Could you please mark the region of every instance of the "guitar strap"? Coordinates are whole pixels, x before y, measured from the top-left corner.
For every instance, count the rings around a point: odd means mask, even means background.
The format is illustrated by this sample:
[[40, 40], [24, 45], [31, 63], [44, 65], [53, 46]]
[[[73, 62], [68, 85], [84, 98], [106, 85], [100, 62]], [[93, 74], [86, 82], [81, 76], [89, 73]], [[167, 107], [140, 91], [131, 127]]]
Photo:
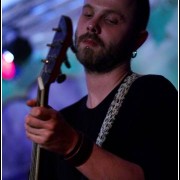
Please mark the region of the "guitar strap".
[[105, 142], [106, 138], [109, 133], [109, 131], [111, 128], [115, 120], [116, 115], [118, 114], [120, 108], [121, 108], [124, 98], [125, 100], [125, 95], [127, 94], [129, 89], [132, 84], [137, 78], [141, 76], [142, 75], [135, 74], [137, 73], [132, 73], [125, 78], [123, 82], [120, 86], [117, 92], [114, 97], [113, 101], [111, 103], [105, 118], [102, 124], [100, 131], [96, 140], [96, 144], [101, 147], [104, 142]]

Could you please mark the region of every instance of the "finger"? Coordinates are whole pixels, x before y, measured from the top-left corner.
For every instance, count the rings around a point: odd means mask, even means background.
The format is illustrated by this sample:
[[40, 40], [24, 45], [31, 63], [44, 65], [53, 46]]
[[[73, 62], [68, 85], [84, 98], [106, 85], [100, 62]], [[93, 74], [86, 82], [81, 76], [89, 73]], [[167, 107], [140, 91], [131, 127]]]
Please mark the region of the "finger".
[[45, 121], [53, 119], [58, 119], [57, 111], [55, 111], [55, 110], [51, 108], [41, 107], [33, 107], [30, 112], [31, 115], [37, 118]]
[[25, 127], [27, 133], [32, 134], [38, 136], [42, 135], [42, 129], [37, 128], [30, 126], [26, 124]]
[[47, 130], [43, 129], [37, 129], [29, 126], [25, 126], [26, 132], [26, 136], [33, 141], [44, 146], [45, 145], [51, 144], [52, 142], [51, 143], [52, 139], [50, 142], [50, 137], [52, 136], [52, 132], [48, 132]]
[[32, 107], [32, 109], [30, 111], [30, 115], [37, 118], [41, 120], [49, 120], [47, 119], [51, 118], [51, 115], [48, 113], [48, 109], [44, 107]]
[[35, 107], [37, 105], [37, 101], [34, 99], [29, 99], [31, 100], [27, 100], [26, 103], [29, 107]]
[[25, 124], [27, 124], [27, 126], [33, 127], [39, 129], [45, 129], [46, 125], [46, 122], [44, 121], [40, 121], [42, 120], [35, 118], [37, 117], [33, 117], [33, 116], [29, 114], [29, 115], [26, 116], [25, 120]]
[[34, 142], [38, 144], [43, 144], [44, 140], [43, 141], [43, 136], [29, 132], [30, 131], [26, 131], [26, 134], [27, 138], [28, 138]]

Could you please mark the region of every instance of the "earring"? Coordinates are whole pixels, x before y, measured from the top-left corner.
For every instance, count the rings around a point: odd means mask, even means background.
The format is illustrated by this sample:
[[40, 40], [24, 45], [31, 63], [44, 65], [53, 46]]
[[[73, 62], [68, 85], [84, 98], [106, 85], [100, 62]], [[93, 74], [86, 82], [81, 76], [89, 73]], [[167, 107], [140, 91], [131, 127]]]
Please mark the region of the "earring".
[[137, 55], [137, 51], [133, 51], [132, 54], [132, 58], [135, 58]]

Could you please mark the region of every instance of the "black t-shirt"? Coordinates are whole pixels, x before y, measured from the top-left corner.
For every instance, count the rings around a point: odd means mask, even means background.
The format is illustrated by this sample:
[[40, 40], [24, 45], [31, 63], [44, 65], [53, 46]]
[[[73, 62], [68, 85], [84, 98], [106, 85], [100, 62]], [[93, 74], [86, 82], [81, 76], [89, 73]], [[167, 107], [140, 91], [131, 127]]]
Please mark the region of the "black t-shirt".
[[[107, 138], [102, 147], [108, 151], [124, 159], [135, 163], [142, 167], [144, 171], [146, 180], [162, 180], [167, 179], [172, 180], [177, 177], [178, 169], [178, 142], [177, 144], [178, 136], [178, 100], [177, 91], [168, 80], [161, 76], [155, 75], [146, 75], [137, 79], [130, 88], [126, 96], [113, 125], [109, 132]], [[68, 122], [70, 124], [76, 129], [83, 132], [95, 142], [108, 109], [119, 87], [119, 84], [98, 106], [92, 109], [87, 108], [86, 105], [87, 96], [84, 97], [76, 103], [60, 111]], [[42, 154], [42, 162], [41, 160], [43, 174], [41, 179], [46, 180], [46, 179], [53, 180], [57, 179], [64, 180], [78, 180], [87, 179], [73, 167], [65, 162], [59, 155], [44, 150]], [[97, 169], [98, 167], [98, 161], [97, 163]]]

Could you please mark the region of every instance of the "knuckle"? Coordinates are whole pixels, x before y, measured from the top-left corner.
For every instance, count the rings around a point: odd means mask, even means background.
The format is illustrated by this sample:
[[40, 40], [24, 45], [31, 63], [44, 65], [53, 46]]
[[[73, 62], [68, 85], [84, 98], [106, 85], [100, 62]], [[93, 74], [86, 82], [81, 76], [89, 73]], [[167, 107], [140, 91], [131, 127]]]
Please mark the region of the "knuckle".
[[29, 114], [25, 116], [25, 120], [27, 124], [30, 120], [30, 115]]
[[34, 116], [40, 116], [42, 113], [42, 111], [40, 107], [34, 107], [31, 109], [31, 113], [30, 114]]
[[51, 131], [53, 131], [55, 127], [55, 124], [53, 123], [48, 123], [47, 125], [47, 129]]
[[40, 116], [42, 112], [41, 108], [37, 107], [35, 109], [35, 114], [36, 116]]
[[30, 134], [26, 131], [26, 136], [28, 139], [32, 139], [31, 138]]
[[54, 131], [57, 126], [57, 120], [52, 118], [51, 117], [48, 121], [44, 121], [44, 124], [47, 130], [52, 131]]

